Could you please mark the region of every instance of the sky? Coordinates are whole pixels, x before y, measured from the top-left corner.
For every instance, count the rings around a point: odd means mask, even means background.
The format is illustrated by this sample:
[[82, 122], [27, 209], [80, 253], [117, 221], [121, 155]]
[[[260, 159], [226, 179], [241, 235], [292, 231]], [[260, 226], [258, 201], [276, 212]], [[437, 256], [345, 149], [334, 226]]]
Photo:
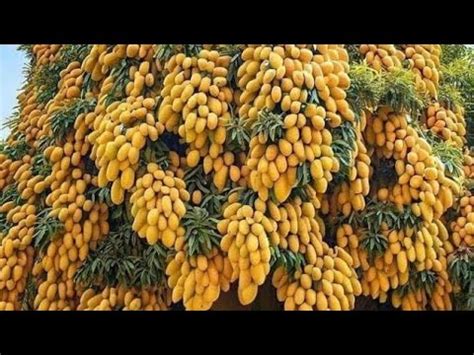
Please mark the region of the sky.
[[0, 47], [0, 139], [5, 139], [8, 133], [7, 130], [1, 128], [6, 119], [10, 116], [17, 101], [16, 97], [23, 81], [23, 75], [22, 71], [25, 59], [23, 53], [17, 50], [18, 45], [7, 45], [1, 44]]

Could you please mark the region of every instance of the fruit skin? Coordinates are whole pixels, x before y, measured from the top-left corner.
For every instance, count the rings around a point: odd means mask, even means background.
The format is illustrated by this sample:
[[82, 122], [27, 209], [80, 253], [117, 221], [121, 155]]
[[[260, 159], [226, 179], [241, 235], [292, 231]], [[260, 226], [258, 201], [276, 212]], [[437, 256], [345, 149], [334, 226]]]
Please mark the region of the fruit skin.
[[121, 185], [121, 184], [120, 180], [115, 180], [112, 185], [111, 192], [111, 199], [114, 204], [118, 205], [122, 203], [124, 198], [124, 191]]
[[121, 174], [121, 178], [120, 183], [121, 181], [121, 186], [124, 190], [128, 190], [133, 186], [134, 182], [135, 173], [133, 169], [130, 167], [129, 167]]
[[246, 288], [241, 291], [239, 289], [238, 295], [240, 303], [245, 306], [253, 302], [255, 299], [257, 295], [257, 291], [258, 289], [256, 284], [250, 283]]
[[401, 252], [397, 254], [397, 265], [400, 272], [403, 273], [407, 270], [407, 259], [406, 255], [404, 251], [401, 251]]
[[228, 168], [227, 166], [223, 166], [218, 172], [216, 172], [214, 176], [213, 181], [218, 190], [218, 191], [222, 191], [224, 188], [227, 180], [228, 174]]
[[107, 166], [106, 175], [108, 181], [112, 182], [118, 178], [119, 174], [119, 164], [118, 160], [113, 160], [109, 162]]
[[279, 179], [275, 182], [274, 188], [275, 196], [278, 202], [282, 203], [283, 202], [288, 198], [291, 192], [291, 187], [289, 183], [288, 178], [286, 174], [282, 175], [281, 175]]
[[322, 311], [324, 310], [328, 310], [329, 308], [328, 300], [324, 294], [325, 293], [320, 292], [317, 292], [316, 299], [316, 307], [317, 309]]
[[199, 155], [199, 151], [197, 150], [192, 150], [187, 156], [187, 163], [190, 168], [194, 167], [198, 165], [200, 157]]

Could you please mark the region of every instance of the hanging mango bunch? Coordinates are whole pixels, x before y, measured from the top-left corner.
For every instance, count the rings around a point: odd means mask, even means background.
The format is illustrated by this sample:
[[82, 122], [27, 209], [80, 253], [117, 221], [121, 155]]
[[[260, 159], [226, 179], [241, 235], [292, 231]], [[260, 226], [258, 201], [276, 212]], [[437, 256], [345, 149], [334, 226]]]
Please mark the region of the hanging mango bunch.
[[432, 310], [452, 310], [452, 303], [450, 295], [453, 289], [448, 278], [448, 274], [444, 270], [436, 277], [433, 273], [421, 272], [417, 275], [412, 277], [413, 282], [407, 285], [399, 291], [395, 291], [392, 295], [392, 304], [397, 308], [399, 307], [403, 310], [425, 310], [428, 304]]
[[[362, 284], [363, 294], [384, 303], [389, 299], [395, 307], [400, 307], [400, 298], [411, 292], [421, 292], [425, 300], [421, 307], [425, 307], [430, 298], [435, 281], [441, 278], [440, 285], [447, 288], [446, 293], [451, 293], [451, 287], [447, 274], [447, 261], [446, 257], [449, 250], [448, 232], [440, 220], [436, 220], [432, 223], [427, 223], [414, 216], [408, 207], [401, 211], [393, 205], [372, 202], [361, 215], [356, 216], [351, 225], [346, 223], [338, 227], [336, 236], [338, 245], [345, 248], [350, 253], [354, 260], [354, 267], [359, 267], [363, 270]], [[432, 276], [431, 281], [419, 284], [415, 281], [420, 275], [428, 274]], [[446, 303], [447, 307], [451, 307], [450, 303]], [[441, 295], [445, 294], [442, 289]]]
[[251, 205], [241, 204], [238, 200], [238, 195], [232, 195], [229, 198], [229, 204], [223, 211], [222, 220], [217, 227], [222, 236], [220, 243], [221, 248], [228, 256], [232, 269], [231, 281], [239, 279], [238, 292], [239, 300], [244, 305], [250, 304], [256, 298], [259, 286], [263, 285], [267, 276], [270, 271], [270, 260], [271, 256], [270, 247], [270, 243], [268, 235], [274, 231], [274, 226], [266, 216], [260, 211], [254, 209]]
[[21, 308], [21, 300], [26, 287], [27, 279], [31, 269], [34, 250], [31, 245], [35, 228], [37, 210], [35, 204], [36, 197], [34, 193], [35, 179], [28, 180], [28, 176], [31, 177], [31, 170], [30, 157], [26, 155], [23, 159], [24, 164], [18, 169], [13, 177], [13, 187], [2, 194], [2, 203], [0, 207], [2, 224], [0, 252], [0, 308], [7, 310], [17, 310]]
[[44, 104], [37, 104], [36, 99], [37, 95], [35, 94], [34, 89], [28, 89], [19, 96], [20, 105], [22, 108], [20, 112], [20, 121], [17, 127], [17, 132], [23, 137], [27, 144], [34, 146], [38, 145], [39, 138], [43, 136], [43, 127], [47, 116], [44, 111]]
[[[163, 126], [156, 123], [153, 115], [149, 112], [155, 105], [154, 99], [150, 98], [145, 99], [141, 96], [136, 99], [132, 97], [124, 103], [115, 102], [107, 107], [105, 114], [98, 114], [93, 121], [94, 133], [89, 137], [93, 147], [91, 158], [95, 159], [99, 170], [98, 181], [101, 188], [112, 182], [112, 200], [116, 205], [124, 202], [125, 192], [133, 188], [135, 181], [135, 175], [140, 158], [140, 150], [146, 146], [147, 137], [156, 142], [159, 134], [163, 132]], [[126, 128], [125, 124], [132, 124], [133, 126]]]
[[467, 151], [466, 151], [463, 156], [463, 169], [466, 179], [470, 179], [474, 178], [474, 160], [471, 152]]
[[[342, 134], [336, 138], [332, 145], [334, 150], [341, 156], [347, 155], [345, 152], [349, 151], [348, 163], [344, 162], [340, 170], [340, 174], [345, 180], [340, 185], [336, 186], [331, 195], [331, 201], [327, 197], [323, 202], [323, 212], [327, 214], [331, 209], [331, 213], [334, 217], [339, 210], [346, 217], [350, 215], [352, 211], [360, 211], [364, 209], [366, 205], [365, 197], [370, 193], [370, 171], [371, 161], [362, 133], [365, 129], [365, 113], [363, 113], [363, 117], [355, 124], [355, 128], [344, 131], [340, 130]], [[349, 145], [353, 142], [353, 148]]]
[[57, 44], [49, 45], [43, 45], [37, 44], [39, 45], [33, 45], [32, 48], [32, 52], [35, 57], [36, 60], [39, 65], [44, 65], [54, 61], [60, 48], [61, 48], [61, 45]]
[[17, 163], [12, 165], [13, 162], [11, 158], [10, 160], [7, 155], [1, 153], [0, 158], [0, 174], [1, 178], [0, 183], [0, 188], [3, 190], [4, 187], [11, 184], [13, 179], [13, 175], [17, 166], [21, 164], [21, 161], [16, 161]]
[[[320, 45], [316, 48], [309, 46], [301, 46], [249, 47], [242, 52], [243, 63], [237, 71], [238, 86], [241, 90], [239, 114], [252, 129], [252, 136], [250, 140], [250, 151], [246, 165], [250, 171], [249, 184], [264, 202], [268, 199], [269, 191], [273, 193], [279, 203], [284, 202], [297, 182], [297, 170], [302, 167], [309, 168], [317, 192], [323, 194], [332, 178], [332, 173], [338, 170], [339, 166], [331, 148], [332, 138], [330, 131], [325, 127], [327, 119], [330, 127], [338, 127], [344, 119], [352, 121], [354, 116], [345, 99], [345, 91], [350, 83], [347, 73], [347, 53], [342, 47]], [[318, 105], [319, 99], [323, 99], [325, 107]]]
[[316, 214], [317, 206], [314, 201], [302, 202], [301, 198], [296, 198], [292, 201], [285, 203], [279, 216], [275, 209], [272, 215], [276, 215], [279, 222], [277, 231], [273, 234], [273, 238], [279, 238], [278, 242], [281, 255], [286, 255], [290, 252], [299, 257], [299, 263], [295, 265], [284, 263], [280, 265], [279, 260], [289, 260], [284, 258], [277, 258], [276, 268], [273, 274], [272, 283], [277, 290], [277, 297], [280, 302], [284, 302], [284, 310], [349, 310], [355, 308], [355, 297], [361, 294], [362, 290], [353, 265], [353, 258], [340, 247], [332, 248], [324, 241], [325, 227], [323, 220]]
[[230, 105], [233, 100], [233, 90], [229, 87], [228, 76], [228, 70], [231, 63], [231, 56], [211, 48], [202, 48], [188, 54], [180, 53], [173, 55], [166, 63], [164, 67], [168, 73], [164, 79], [161, 93], [162, 99], [158, 113], [160, 122], [165, 126], [167, 131], [178, 134], [187, 145], [187, 164], [190, 168], [194, 168], [202, 161], [205, 174], [213, 173], [213, 182], [219, 191], [223, 190], [229, 177], [234, 181], [238, 180], [240, 176], [240, 169], [236, 163], [236, 157], [232, 151], [227, 151], [223, 148], [226, 141], [226, 126], [231, 122], [231, 110]]
[[[74, 275], [79, 266], [86, 258], [90, 249], [95, 249], [100, 238], [108, 233], [108, 207], [103, 203], [96, 203], [86, 197], [88, 188], [97, 185], [96, 178], [85, 172], [85, 165], [82, 158], [88, 152], [85, 131], [78, 135], [78, 129], [75, 135], [70, 134], [65, 138], [65, 143], [47, 148], [45, 155], [53, 164], [51, 174], [54, 178], [51, 184], [51, 192], [46, 198], [47, 205], [52, 207], [47, 217], [57, 218], [63, 227], [57, 234], [56, 238], [49, 244], [41, 258], [36, 262], [32, 274], [39, 279], [38, 293], [34, 302], [34, 307], [38, 309], [76, 309], [76, 292], [73, 280]], [[73, 156], [78, 156], [77, 160], [73, 160]], [[79, 117], [76, 122], [82, 122]]]
[[[182, 220], [182, 227], [183, 233], [177, 237], [173, 248], [174, 256], [169, 261], [166, 268], [166, 274], [168, 278], [168, 285], [172, 291], [172, 301], [176, 303], [182, 300], [185, 308], [189, 310], [208, 310], [219, 297], [221, 293], [229, 290], [231, 281], [235, 280], [230, 260], [224, 253], [219, 244], [221, 237], [219, 233], [223, 227], [223, 223], [219, 222], [223, 210], [227, 210], [224, 204], [228, 192], [213, 194], [214, 186], [209, 181], [208, 197], [203, 201], [194, 198], [193, 203], [198, 206], [189, 206]], [[187, 187], [193, 189], [201, 184], [201, 176], [195, 167], [187, 170], [185, 177]], [[193, 195], [201, 190], [195, 189]], [[207, 189], [201, 185], [201, 189]]]
[[450, 236], [451, 241], [454, 247], [460, 247], [462, 244], [469, 247], [473, 247], [474, 243], [474, 213], [473, 209], [474, 203], [474, 197], [469, 193], [468, 193], [459, 200], [459, 213], [457, 218], [452, 222], [450, 226], [452, 233]]
[[[395, 171], [398, 177], [398, 181], [388, 189], [384, 188], [378, 191], [377, 196], [382, 200], [390, 200], [398, 209], [410, 206], [414, 217], [421, 217], [423, 227], [415, 233], [408, 230], [410, 238], [415, 234], [416, 240], [411, 239], [404, 244], [406, 251], [400, 249], [399, 241], [392, 239], [396, 246], [389, 245], [389, 250], [397, 256], [397, 264], [403, 276], [399, 276], [400, 285], [409, 284], [411, 290], [416, 289], [416, 283], [412, 283], [406, 268], [407, 260], [411, 262], [417, 261], [416, 266], [417, 272], [433, 272], [439, 274], [434, 280], [444, 279], [440, 287], [447, 287], [446, 293], [450, 293], [450, 285], [446, 272], [446, 254], [447, 232], [439, 219], [453, 203], [453, 196], [459, 193], [459, 187], [455, 182], [444, 175], [444, 166], [432, 158], [431, 147], [424, 139], [419, 137], [416, 131], [406, 123], [403, 115], [387, 115], [388, 121], [384, 124], [385, 119], [381, 118], [379, 109], [379, 117], [367, 119], [373, 130], [368, 128], [367, 142], [381, 146], [380, 154], [387, 158], [395, 158]], [[366, 290], [374, 297], [378, 291], [377, 283], [386, 285], [381, 290], [386, 293], [389, 289], [386, 282], [367, 274], [367, 280], [377, 280], [372, 289], [367, 283]], [[419, 299], [427, 296], [417, 296], [417, 302], [425, 306], [427, 302]], [[384, 256], [386, 264], [393, 265], [390, 261], [394, 257]], [[451, 304], [446, 301], [442, 303], [438, 301], [438, 307], [443, 304], [450, 309]], [[391, 302], [396, 306], [400, 304], [394, 298]], [[389, 234], [384, 240], [392, 241]], [[413, 307], [413, 301], [410, 309], [419, 309]], [[381, 300], [387, 297], [384, 293]], [[431, 289], [425, 291], [431, 293]], [[439, 291], [441, 295], [445, 291]]]
[[426, 112], [426, 126], [434, 133], [446, 141], [452, 141], [457, 147], [463, 147], [465, 143], [466, 127], [465, 120], [460, 111], [456, 112], [456, 113], [449, 109], [445, 109], [436, 101], [433, 105], [429, 106]]
[[[117, 45], [110, 53], [100, 46], [94, 47], [84, 63], [86, 70], [91, 73], [92, 80], [98, 81], [103, 80], [97, 106], [90, 123], [93, 133], [89, 136], [89, 140], [93, 146], [91, 158], [95, 160], [99, 173], [99, 186], [104, 187], [112, 181], [112, 203], [119, 204], [124, 201], [125, 195], [134, 185], [141, 151], [146, 145], [148, 138], [154, 142], [164, 130], [164, 126], [159, 123], [155, 115], [156, 102], [152, 90], [155, 81], [145, 79], [154, 65], [152, 61], [153, 50], [151, 46], [125, 45]], [[122, 97], [129, 94], [125, 101], [113, 101]], [[110, 75], [103, 79], [111, 68]]]
[[359, 48], [360, 53], [364, 56], [364, 60], [368, 63], [367, 64], [379, 72], [382, 68], [389, 71], [393, 70], [396, 68], [402, 68], [405, 57], [405, 53], [399, 49], [397, 49], [395, 45], [386, 44], [388, 45], [361, 44]]
[[229, 290], [230, 281], [232, 273], [232, 270], [228, 259], [222, 256], [217, 248], [213, 248], [210, 253], [190, 256], [184, 249], [184, 244], [180, 249], [178, 244], [176, 248], [177, 252], [175, 256], [170, 262], [167, 267], [166, 272], [169, 277], [168, 282], [169, 287], [173, 290], [172, 295], [173, 302], [176, 303], [182, 300], [187, 310], [209, 310], [215, 301], [219, 298], [221, 290], [225, 292]]
[[123, 287], [111, 287], [107, 286], [100, 293], [91, 288], [86, 290], [82, 295], [77, 310], [94, 310], [99, 311], [122, 310], [141, 311], [139, 310], [149, 311], [166, 310], [168, 307], [165, 296], [162, 294], [161, 289], [156, 290], [152, 289], [130, 289]]
[[150, 163], [147, 167], [147, 173], [137, 180], [136, 189], [130, 197], [132, 217], [134, 217], [133, 228], [141, 238], [146, 238], [147, 242], [152, 245], [160, 241], [167, 247], [170, 248], [174, 245], [177, 238], [183, 235], [184, 231], [180, 226], [180, 221], [186, 212], [185, 201], [186, 203], [190, 197], [183, 180], [177, 177], [170, 171], [164, 171], [160, 169], [158, 165], [154, 163]]
[[440, 45], [402, 45], [407, 59], [411, 69], [416, 75], [416, 87], [422, 91], [426, 91], [430, 96], [436, 100], [438, 96], [438, 89], [440, 77], [439, 73], [441, 49]]

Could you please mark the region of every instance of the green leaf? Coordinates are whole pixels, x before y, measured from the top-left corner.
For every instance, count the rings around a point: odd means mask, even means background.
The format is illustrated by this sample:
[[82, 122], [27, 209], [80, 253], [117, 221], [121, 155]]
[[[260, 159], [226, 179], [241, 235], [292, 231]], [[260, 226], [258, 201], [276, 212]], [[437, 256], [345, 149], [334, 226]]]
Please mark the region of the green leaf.
[[259, 135], [261, 133], [265, 135], [270, 143], [276, 142], [283, 137], [284, 130], [283, 129], [283, 114], [278, 114], [271, 112], [264, 108], [259, 114], [258, 118], [253, 126], [252, 133], [252, 137]]
[[64, 140], [67, 135], [71, 130], [73, 128], [77, 118], [81, 114], [83, 114], [92, 111], [95, 107], [97, 103], [95, 99], [87, 100], [89, 99], [76, 99], [67, 106], [51, 114], [51, 129], [53, 136], [56, 140], [60, 141]]

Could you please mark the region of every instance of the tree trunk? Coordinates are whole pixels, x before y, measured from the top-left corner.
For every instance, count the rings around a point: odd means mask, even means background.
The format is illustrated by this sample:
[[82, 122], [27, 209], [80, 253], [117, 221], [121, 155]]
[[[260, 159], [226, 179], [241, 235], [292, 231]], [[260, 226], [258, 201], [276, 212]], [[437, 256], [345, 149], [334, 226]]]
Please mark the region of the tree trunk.
[[271, 281], [269, 278], [265, 283], [265, 284], [259, 287], [258, 293], [256, 299], [250, 305], [242, 306], [238, 299], [237, 283], [233, 284], [228, 292], [222, 293], [219, 298], [214, 304], [211, 310], [218, 310], [247, 311], [251, 310], [268, 311], [277, 311], [283, 309], [282, 304], [277, 301], [276, 294], [276, 289], [271, 285]]

